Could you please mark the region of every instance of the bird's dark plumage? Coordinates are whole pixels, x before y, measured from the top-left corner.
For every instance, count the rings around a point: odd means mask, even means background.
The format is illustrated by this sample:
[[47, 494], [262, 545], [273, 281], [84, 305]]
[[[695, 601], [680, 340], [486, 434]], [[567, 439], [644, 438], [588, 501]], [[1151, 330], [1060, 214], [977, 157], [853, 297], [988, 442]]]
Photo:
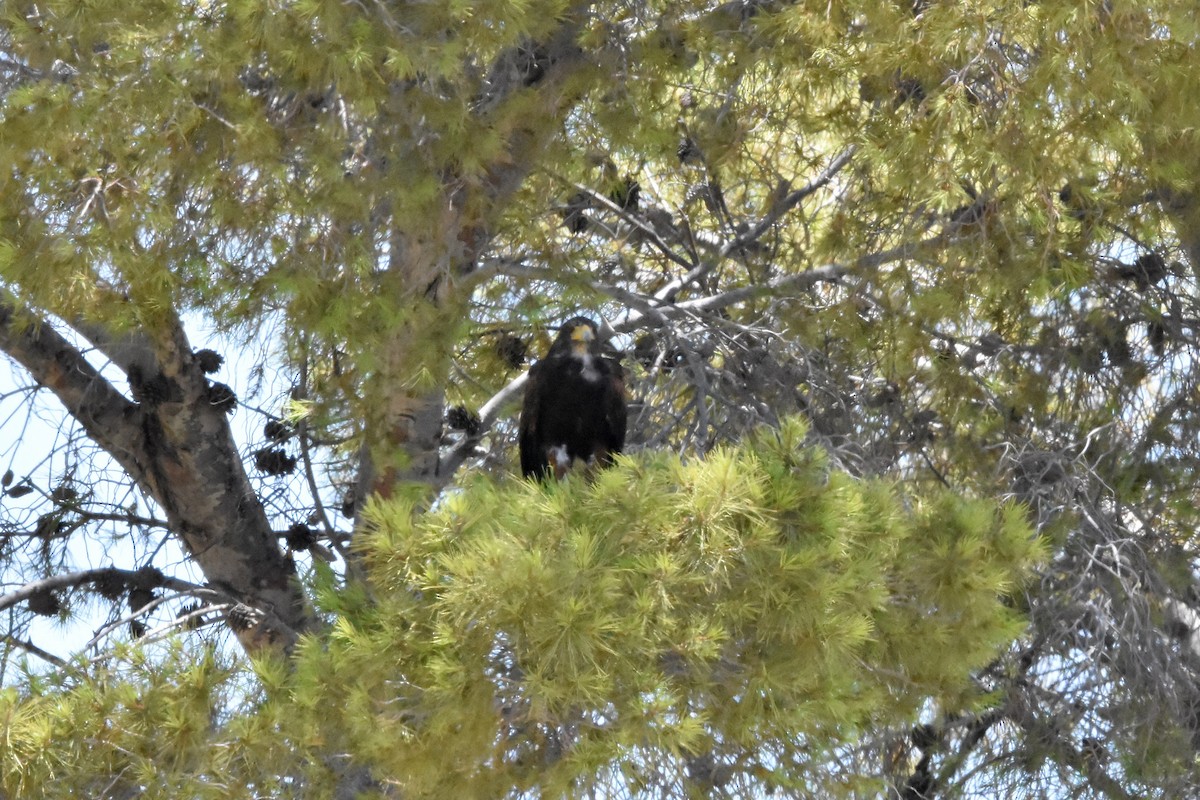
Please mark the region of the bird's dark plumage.
[[617, 362], [604, 356], [596, 323], [584, 317], [575, 317], [563, 325], [546, 355], [530, 369], [519, 427], [519, 446], [523, 476], [541, 479], [551, 474], [560, 479], [577, 459], [603, 466], [611, 462], [612, 456], [622, 452], [626, 433], [627, 415], [623, 370]]

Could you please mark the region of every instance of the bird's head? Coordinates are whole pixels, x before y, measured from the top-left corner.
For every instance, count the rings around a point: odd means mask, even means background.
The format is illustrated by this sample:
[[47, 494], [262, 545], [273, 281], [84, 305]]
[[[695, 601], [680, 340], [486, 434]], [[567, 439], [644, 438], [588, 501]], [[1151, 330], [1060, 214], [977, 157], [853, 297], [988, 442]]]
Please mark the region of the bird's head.
[[563, 324], [558, 335], [558, 341], [567, 347], [573, 354], [581, 356], [592, 351], [594, 343], [598, 342], [598, 329], [595, 322], [585, 317], [576, 317]]
[[591, 344], [596, 339], [596, 335], [590, 322], [585, 325], [583, 324], [575, 326], [572, 330], [570, 336], [572, 344], [572, 350], [577, 354], [581, 355], [590, 350]]

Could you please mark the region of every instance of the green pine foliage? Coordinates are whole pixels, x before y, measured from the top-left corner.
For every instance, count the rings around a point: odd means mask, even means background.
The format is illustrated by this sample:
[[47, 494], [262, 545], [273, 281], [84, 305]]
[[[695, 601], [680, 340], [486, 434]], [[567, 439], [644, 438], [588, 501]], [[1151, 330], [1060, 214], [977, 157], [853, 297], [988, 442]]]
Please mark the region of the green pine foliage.
[[911, 720], [929, 700], [954, 709], [980, 701], [968, 678], [1020, 632], [1023, 621], [1003, 598], [1018, 587], [1040, 550], [1019, 509], [942, 493], [901, 495], [894, 484], [856, 480], [830, 468], [818, 451], [803, 446], [804, 425], [794, 421], [743, 444], [688, 462], [664, 453], [625, 459], [594, 478], [550, 486], [476, 479], [429, 514], [414, 515], [409, 503], [377, 503], [370, 512], [375, 530], [365, 550], [377, 602], [370, 607], [327, 596], [341, 616], [331, 637], [302, 646], [295, 675], [283, 681], [295, 703], [285, 712], [300, 717], [286, 727], [332, 736], [401, 786], [407, 797], [463, 797], [532, 790], [551, 796], [577, 796], [610, 782], [653, 793], [656, 782], [676, 782], [718, 752], [729, 786], [786, 785], [863, 728]]
[[279, 740], [250, 710], [256, 689], [244, 673], [214, 652], [175, 645], [152, 652], [129, 647], [93, 664], [75, 664], [68, 670], [43, 676], [28, 675], [20, 690], [8, 688], [0, 696], [0, 797], [54, 800], [109, 797], [182, 798], [196, 800], [268, 797], [287, 779], [287, 749], [271, 750]]
[[[172, 648], [154, 658], [134, 649], [111, 658], [111, 665], [81, 668], [0, 695], [0, 797], [101, 797], [105, 786], [145, 789], [142, 797], [238, 797], [327, 796], [343, 769], [368, 767], [376, 781], [409, 797], [583, 796], [616, 784], [637, 795], [656, 795], [669, 784], [732, 790], [802, 785], [830, 754], [868, 728], [912, 721], [929, 702], [950, 710], [987, 702], [969, 678], [1020, 632], [1023, 619], [1009, 601], [1041, 554], [1019, 507], [855, 479], [831, 468], [819, 450], [804, 446], [805, 427], [794, 421], [700, 460], [658, 453], [626, 458], [594, 477], [550, 485], [477, 478], [425, 514], [404, 500], [374, 503], [364, 555], [373, 598], [328, 588], [322, 599], [336, 619], [329, 635], [302, 643], [293, 663], [263, 662], [254, 683], [213, 655]], [[851, 782], [827, 790], [854, 796], [879, 787]]]
[[[962, 726], [936, 742], [947, 793], [1024, 785], [1030, 795], [1104, 789], [1097, 777], [1192, 785], [1195, 666], [1158, 617], [1162, 601], [1192, 588], [1196, 548], [1194, 319], [1200, 224], [1195, 3], [1056, 0], [571, 3], [559, 0], [397, 3], [312, 0], [149, 3], [20, 0], [0, 5], [0, 278], [23, 319], [169, 336], [176, 318], [202, 317], [256, 345], [269, 339], [296, 385], [281, 413], [325, 444], [337, 490], [355, 481], [361, 441], [377, 444], [377, 473], [407, 466], [392, 434], [372, 426], [389, 399], [431, 391], [475, 413], [529, 363], [497, 354], [501, 333], [542, 354], [553, 325], [578, 309], [671, 314], [668, 326], [628, 332], [650, 348], [625, 362], [649, 442], [676, 453], [739, 440], [763, 415], [802, 410], [827, 442], [844, 442], [887, 475], [935, 474], [958, 491], [850, 479], [804, 447], [796, 423], [695, 460], [647, 452], [586, 480], [545, 487], [468, 474], [436, 501], [375, 504], [364, 550], [371, 586], [343, 586], [318, 563], [317, 589], [333, 630], [254, 678], [200, 649], [114, 658], [24, 683], [0, 697], [0, 797], [264, 797], [331, 794], [336, 771], [359, 763], [407, 797], [582, 793], [601, 785], [672, 797], [716, 787], [759, 797], [775, 785], [875, 797], [884, 744], [921, 711], [987, 703], [968, 677], [1024, 632], [1027, 649], [993, 672], [1008, 713], [977, 750]], [[1055, 534], [1056, 559], [1025, 632], [1010, 596], [1040, 552], [1020, 510], [971, 496], [1040, 498], [1039, 531]], [[502, 471], [510, 463], [512, 406], [500, 409], [472, 467]], [[580, 60], [539, 78], [538, 48], [564, 34]], [[600, 202], [630, 178], [641, 183], [642, 207], [624, 216]], [[1119, 267], [1154, 252], [1171, 267], [1155, 282], [1121, 276]], [[841, 154], [853, 154], [826, 186], [784, 212], [780, 199], [819, 178]], [[1111, 777], [1077, 754], [1089, 739], [1111, 749]], [[571, 200], [587, 187], [589, 227], [569, 225]], [[729, 246], [780, 210], [754, 247]], [[845, 755], [868, 732], [870, 764]], [[742, 290], [737, 303], [689, 307]], [[413, 419], [412, 408], [396, 402], [390, 419]]]

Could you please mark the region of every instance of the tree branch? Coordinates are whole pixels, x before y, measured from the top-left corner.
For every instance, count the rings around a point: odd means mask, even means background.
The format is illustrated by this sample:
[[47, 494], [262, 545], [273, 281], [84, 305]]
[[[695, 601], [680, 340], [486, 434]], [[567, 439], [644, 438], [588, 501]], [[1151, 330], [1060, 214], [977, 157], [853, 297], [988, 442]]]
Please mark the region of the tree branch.
[[561, 181], [574, 188], [579, 192], [588, 196], [592, 203], [600, 205], [618, 216], [623, 220], [636, 228], [647, 237], [652, 244], [668, 259], [685, 268], [692, 270], [696, 268], [694, 262], [675, 253], [662, 239], [655, 228], [639, 216], [629, 212], [602, 194], [583, 184], [572, 182], [555, 175]]
[[769, 210], [760, 222], [726, 244], [722, 249], [722, 256], [726, 256], [759, 239], [786, 214], [806, 198], [825, 186], [849, 163], [857, 150], [857, 146], [852, 145], [840, 153], [819, 176], [802, 188], [786, 195]]
[[79, 587], [100, 581], [117, 579], [127, 585], [137, 585], [149, 588], [167, 588], [180, 593], [200, 597], [213, 598], [236, 602], [240, 599], [216, 588], [196, 584], [149, 570], [127, 570], [116, 568], [97, 568], [54, 576], [25, 584], [16, 590], [0, 596], [0, 612], [5, 610], [38, 594], [50, 591]]
[[[107, 326], [80, 317], [69, 320], [70, 326], [91, 342], [94, 346], [119, 368], [128, 375], [132, 369], [140, 369], [147, 375], [157, 368], [156, 357], [152, 341], [144, 332], [132, 330], [115, 337]], [[128, 298], [114, 290], [102, 287], [99, 291], [103, 303], [114, 305], [128, 305]]]
[[22, 639], [11, 634], [5, 633], [1, 638], [7, 643], [17, 647], [29, 653], [58, 667], [65, 667], [67, 662], [63, 659], [39, 647], [30, 641]]
[[72, 417], [82, 425], [89, 436], [111, 454], [136, 479], [142, 471], [141, 465], [147, 462], [147, 455], [141, 445], [140, 413], [137, 406], [122, 395], [87, 361], [82, 354], [44, 320], [35, 318], [25, 310], [18, 311], [10, 298], [0, 300], [0, 348], [29, 372], [39, 384], [51, 390]]
[[[942, 233], [918, 242], [863, 256], [848, 264], [831, 264], [778, 278], [766, 285], [742, 287], [710, 296], [680, 303], [660, 303], [655, 298], [640, 296], [631, 297], [629, 292], [601, 286], [592, 287], [615, 297], [619, 295], [629, 305], [640, 305], [643, 310], [632, 313], [611, 327], [618, 333], [661, 327], [671, 320], [722, 309], [758, 296], [804, 290], [819, 282], [836, 281], [850, 274], [872, 271], [887, 263], [912, 256], [929, 249], [943, 246], [952, 239], [951, 234]], [[495, 423], [502, 409], [517, 398], [524, 388], [529, 373], [525, 372], [515, 378], [479, 408], [480, 425], [476, 434], [464, 437], [443, 458], [441, 480], [443, 484], [449, 480]], [[523, 274], [528, 275], [530, 270], [524, 269]]]

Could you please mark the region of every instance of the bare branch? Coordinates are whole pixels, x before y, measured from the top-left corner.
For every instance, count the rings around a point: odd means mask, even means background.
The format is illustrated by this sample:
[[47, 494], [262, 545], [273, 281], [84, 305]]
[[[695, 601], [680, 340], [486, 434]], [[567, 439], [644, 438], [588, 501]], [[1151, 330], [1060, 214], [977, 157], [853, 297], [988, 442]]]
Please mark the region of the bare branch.
[[675, 253], [662, 239], [656, 229], [638, 215], [630, 213], [604, 195], [583, 184], [571, 182], [558, 178], [587, 196], [593, 204], [598, 204], [617, 215], [623, 220], [636, 228], [668, 259], [690, 270], [695, 267], [694, 262]]
[[[156, 361], [153, 345], [148, 336], [139, 331], [129, 331], [115, 336], [106, 326], [80, 318], [69, 321], [72, 327], [91, 342], [95, 347], [124, 372], [128, 374], [132, 368], [139, 368], [147, 373], [155, 367]], [[117, 300], [117, 295], [113, 292], [112, 299]]]
[[840, 153], [819, 176], [802, 188], [786, 195], [769, 210], [760, 222], [725, 245], [721, 255], [726, 256], [757, 240], [786, 214], [806, 198], [825, 186], [850, 162], [858, 148], [852, 145]]
[[0, 597], [0, 612], [39, 594], [50, 591], [79, 587], [99, 581], [117, 579], [127, 584], [132, 583], [143, 585], [149, 583], [193, 596], [238, 601], [228, 593], [212, 587], [195, 584], [184, 580], [159, 574], [152, 577], [149, 571], [112, 568], [97, 568], [54, 576], [29, 583]]
[[2, 635], [4, 641], [58, 667], [64, 667], [67, 662], [61, 658], [40, 648], [32, 642], [7, 633]]
[[[138, 637], [143, 642], [155, 641], [171, 630], [191, 620], [201, 618], [207, 612], [227, 612], [238, 606], [236, 602], [207, 604]], [[104, 626], [81, 649], [87, 651], [115, 631], [147, 614], [172, 598], [155, 598], [154, 600], [124, 616]]]
[[0, 302], [0, 348], [27, 370], [42, 385], [50, 389], [71, 414], [84, 428], [90, 437], [116, 458], [131, 475], [140, 477], [139, 463], [146, 463], [147, 456], [139, 444], [142, 440], [139, 408], [119, 392], [64, 338], [46, 321], [27, 317], [9, 302]]

